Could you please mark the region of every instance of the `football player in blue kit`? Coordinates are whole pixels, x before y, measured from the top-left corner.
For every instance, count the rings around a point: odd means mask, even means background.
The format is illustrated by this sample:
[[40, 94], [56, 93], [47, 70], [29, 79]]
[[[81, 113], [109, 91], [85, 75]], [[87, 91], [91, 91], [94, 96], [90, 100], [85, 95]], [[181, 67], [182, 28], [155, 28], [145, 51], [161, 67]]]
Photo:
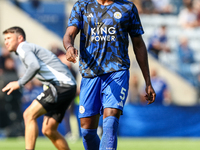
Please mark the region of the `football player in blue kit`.
[[[123, 115], [123, 108], [127, 97], [129, 86], [129, 74], [130, 62], [128, 53], [129, 37], [130, 35], [132, 41], [135, 55], [142, 72], [146, 85], [146, 95], [145, 97], [149, 104], [153, 103], [156, 95], [151, 83], [149, 72], [148, 57], [146, 47], [141, 35], [144, 33], [139, 17], [137, 9], [132, 2], [124, 0], [79, 0], [74, 5], [69, 18], [66, 32], [63, 38], [63, 43], [66, 50], [66, 59], [71, 62], [76, 63], [78, 55], [78, 51], [74, 46], [74, 42], [76, 35], [80, 32], [80, 46], [79, 69], [82, 76], [80, 90], [79, 116], [81, 123], [81, 128], [83, 143], [86, 150], [104, 150], [108, 149], [117, 150], [117, 133], [120, 115]], [[98, 137], [97, 132], [98, 123], [100, 115], [103, 115], [103, 134], [101, 139]]]

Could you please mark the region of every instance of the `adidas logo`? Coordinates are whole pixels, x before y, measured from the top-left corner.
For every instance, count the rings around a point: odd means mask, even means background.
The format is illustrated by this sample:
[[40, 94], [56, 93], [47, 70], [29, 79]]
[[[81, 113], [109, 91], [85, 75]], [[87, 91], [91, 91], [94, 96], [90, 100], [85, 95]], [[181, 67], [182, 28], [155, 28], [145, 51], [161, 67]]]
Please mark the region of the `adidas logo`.
[[117, 104], [122, 107], [123, 107], [123, 102], [122, 101]]
[[86, 17], [88, 18], [92, 18], [93, 16], [93, 14], [91, 13]]

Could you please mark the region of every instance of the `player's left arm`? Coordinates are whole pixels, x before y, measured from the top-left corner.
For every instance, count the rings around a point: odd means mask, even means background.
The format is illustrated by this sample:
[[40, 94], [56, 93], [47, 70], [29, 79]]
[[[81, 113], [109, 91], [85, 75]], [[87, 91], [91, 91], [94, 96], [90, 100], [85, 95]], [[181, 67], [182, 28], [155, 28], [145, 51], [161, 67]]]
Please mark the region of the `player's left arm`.
[[14, 81], [9, 83], [1, 90], [4, 92], [8, 91], [7, 94], [8, 95], [9, 95], [15, 90], [16, 90], [20, 88], [20, 86], [18, 82], [19, 81]]
[[38, 71], [39, 71], [40, 67], [39, 63], [36, 57], [33, 53], [33, 52], [26, 50], [28, 51], [23, 51], [25, 52], [25, 56], [24, 61], [27, 67], [26, 71], [22, 78], [17, 81], [14, 81], [7, 84], [2, 90], [4, 92], [8, 91], [7, 94], [8, 95], [10, 95], [13, 91], [18, 89], [22, 86], [23, 86], [35, 76]]
[[24, 76], [23, 74], [22, 78], [19, 79], [18, 82], [21, 88], [22, 85], [22, 87], [28, 82], [37, 74], [40, 69], [40, 64], [37, 58], [36, 54], [35, 54], [30, 50], [27, 49], [23, 52], [25, 52], [25, 55], [23, 60], [26, 66], [26, 70]]
[[132, 40], [134, 51], [136, 58], [137, 61], [141, 69], [146, 85], [146, 93], [147, 95], [145, 97], [148, 102], [148, 104], [150, 104], [154, 102], [156, 95], [156, 94], [152, 86], [150, 76], [148, 60], [147, 50], [145, 44], [141, 35], [137, 35], [139, 36], [135, 36], [131, 38]]

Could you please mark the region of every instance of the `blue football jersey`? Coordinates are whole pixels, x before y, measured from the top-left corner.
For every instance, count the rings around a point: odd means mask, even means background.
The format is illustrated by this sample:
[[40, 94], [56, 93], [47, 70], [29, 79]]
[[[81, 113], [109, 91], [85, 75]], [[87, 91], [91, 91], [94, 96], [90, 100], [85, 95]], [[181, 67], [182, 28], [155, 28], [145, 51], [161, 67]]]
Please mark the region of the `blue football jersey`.
[[129, 35], [132, 37], [140, 35], [144, 33], [140, 20], [137, 9], [133, 3], [129, 1], [123, 0], [115, 0], [112, 4], [105, 6], [100, 4], [95, 0], [78, 0], [74, 5], [68, 22], [68, 26], [75, 26], [81, 31], [80, 36], [80, 51], [79, 70], [83, 77], [92, 77], [97, 76], [108, 73], [121, 70], [129, 69], [130, 66], [130, 62], [128, 54]]

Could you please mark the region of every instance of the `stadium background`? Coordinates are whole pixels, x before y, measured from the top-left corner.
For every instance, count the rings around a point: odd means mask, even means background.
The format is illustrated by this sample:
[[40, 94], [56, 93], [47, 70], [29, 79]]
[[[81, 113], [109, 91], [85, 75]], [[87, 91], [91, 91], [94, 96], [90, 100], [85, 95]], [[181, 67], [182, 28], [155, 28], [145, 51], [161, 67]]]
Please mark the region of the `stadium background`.
[[[172, 97], [172, 101], [170, 105], [160, 105], [154, 104], [150, 105], [142, 104], [144, 105], [127, 103], [124, 109], [124, 115], [121, 117], [118, 136], [121, 137], [200, 137], [200, 115], [199, 96], [199, 87], [189, 82], [184, 78], [179, 75], [176, 71], [177, 67], [176, 46], [178, 42], [178, 37], [183, 35], [187, 36], [194, 51], [195, 55], [195, 59], [198, 65], [200, 58], [200, 28], [198, 27], [188, 30], [181, 28], [178, 24], [178, 15], [182, 5], [181, 4], [182, 0], [174, 0], [173, 3], [174, 10], [171, 14], [149, 13], [141, 13], [140, 16], [145, 33], [143, 36], [146, 45], [148, 45], [148, 39], [159, 26], [163, 24], [167, 26], [167, 35], [169, 38], [169, 45], [171, 49], [171, 53], [161, 52], [159, 59], [156, 59], [149, 53], [149, 60], [150, 68], [156, 68], [159, 72], [159, 76], [163, 78], [167, 81]], [[75, 1], [59, 0], [38, 1], [32, 0], [21, 0], [17, 1], [11, 0], [0, 0], [0, 34], [5, 29], [12, 26], [21, 26], [25, 31], [27, 35], [27, 41], [40, 45], [48, 49], [52, 49], [55, 45], [64, 51], [62, 44], [62, 38], [65, 32], [66, 24], [72, 7]], [[22, 116], [23, 110], [22, 112], [23, 103], [21, 99], [22, 95], [22, 91], [19, 91], [19, 93], [15, 93], [12, 97], [6, 96], [0, 91], [0, 135], [2, 138], [23, 136], [24, 128]], [[130, 44], [131, 71], [131, 75], [135, 74], [139, 77], [140, 88], [144, 84], [141, 72], [136, 62], [132, 49], [132, 45]], [[75, 115], [71, 113], [70, 120], [72, 133], [76, 136], [78, 133], [77, 121]], [[14, 77], [10, 76], [2, 71], [0, 72], [0, 87], [2, 88], [4, 83], [10, 80], [14, 80]], [[23, 74], [23, 70], [15, 55], [11, 55], [15, 62], [16, 71], [19, 78]], [[63, 121], [59, 127], [59, 131], [64, 135], [67, 135], [66, 123]], [[77, 81], [79, 85], [81, 77], [78, 71], [78, 64], [71, 64], [77, 75]], [[3, 36], [1, 36], [0, 46], [1, 48], [1, 55], [3, 55]], [[75, 47], [79, 48], [79, 38], [76, 38]], [[39, 126], [41, 127], [42, 116], [38, 121]], [[41, 131], [39, 136], [42, 136]]]

